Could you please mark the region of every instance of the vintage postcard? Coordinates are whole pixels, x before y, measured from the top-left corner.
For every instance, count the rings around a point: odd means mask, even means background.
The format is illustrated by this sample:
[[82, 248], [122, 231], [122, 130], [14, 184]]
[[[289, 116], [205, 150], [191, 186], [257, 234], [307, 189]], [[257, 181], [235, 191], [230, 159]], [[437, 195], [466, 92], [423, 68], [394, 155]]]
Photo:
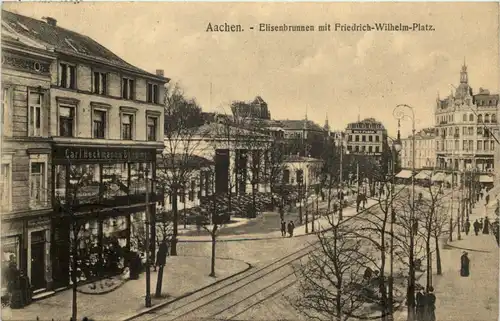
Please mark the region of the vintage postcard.
[[440, 3], [352, 2], [11, 2], [2, 2], [1, 61], [0, 187], [1, 239], [1, 320], [145, 320], [266, 320], [497, 321], [499, 313], [500, 107], [500, 6], [493, 2], [446, 2]]

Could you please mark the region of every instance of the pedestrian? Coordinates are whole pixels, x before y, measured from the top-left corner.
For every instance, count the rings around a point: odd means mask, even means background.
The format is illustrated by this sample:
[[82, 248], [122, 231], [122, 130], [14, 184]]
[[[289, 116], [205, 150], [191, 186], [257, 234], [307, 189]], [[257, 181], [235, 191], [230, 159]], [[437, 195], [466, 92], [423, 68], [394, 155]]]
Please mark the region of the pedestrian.
[[366, 207], [367, 202], [367, 198], [366, 194], [364, 194], [362, 195], [363, 205], [363, 209], [367, 208]]
[[480, 224], [477, 219], [476, 219], [474, 223], [473, 224], [474, 231], [476, 236], [477, 236], [480, 229]]
[[335, 203], [333, 205], [333, 213], [336, 214], [338, 210], [338, 205], [339, 204]]
[[467, 236], [469, 233], [471, 224], [468, 218], [467, 217], [465, 224], [465, 232]]
[[281, 232], [282, 236], [286, 236], [286, 223], [282, 218], [281, 223]]
[[425, 300], [425, 294], [423, 290], [423, 287], [420, 287], [419, 290], [416, 295], [416, 321], [425, 321], [424, 317], [425, 311], [425, 305], [426, 307]]
[[479, 224], [480, 230], [482, 230], [484, 225], [483, 221], [483, 217], [482, 219], [481, 217], [479, 222], [480, 226]]
[[484, 194], [482, 190], [481, 189], [480, 195], [480, 199], [483, 200]]
[[482, 231], [483, 234], [489, 234], [489, 229], [490, 225], [488, 217], [485, 217], [485, 218]]
[[485, 205], [488, 205], [490, 199], [490, 195], [488, 194], [487, 193], [485, 200]]
[[461, 261], [460, 276], [464, 277], [468, 277], [470, 273], [470, 260], [468, 257], [468, 253], [465, 251], [464, 251], [461, 257]]
[[289, 237], [292, 237], [293, 235], [292, 225], [292, 221], [290, 221], [287, 226], [287, 230], [288, 230]]
[[293, 221], [291, 221], [291, 236], [293, 236], [295, 226]]
[[360, 209], [360, 205], [362, 201], [361, 194], [360, 196], [359, 192], [356, 198], [356, 210], [358, 213]]
[[429, 288], [424, 300], [426, 304], [426, 309], [425, 321], [436, 321], [435, 312], [436, 307], [435, 306], [436, 301], [436, 297], [434, 293], [434, 288], [430, 285]]

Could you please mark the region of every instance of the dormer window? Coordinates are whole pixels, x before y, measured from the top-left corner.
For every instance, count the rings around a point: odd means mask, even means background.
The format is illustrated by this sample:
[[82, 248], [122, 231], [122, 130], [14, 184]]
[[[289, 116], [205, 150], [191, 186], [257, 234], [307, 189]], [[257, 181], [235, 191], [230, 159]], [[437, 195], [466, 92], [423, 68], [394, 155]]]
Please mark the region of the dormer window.
[[92, 89], [93, 93], [102, 95], [106, 95], [107, 93], [107, 74], [102, 72], [93, 72], [93, 76]]
[[159, 100], [158, 84], [154, 84], [148, 83], [147, 86], [147, 102], [150, 103], [158, 104]]
[[76, 66], [65, 63], [60, 63], [59, 66], [59, 86], [63, 88], [76, 89]]

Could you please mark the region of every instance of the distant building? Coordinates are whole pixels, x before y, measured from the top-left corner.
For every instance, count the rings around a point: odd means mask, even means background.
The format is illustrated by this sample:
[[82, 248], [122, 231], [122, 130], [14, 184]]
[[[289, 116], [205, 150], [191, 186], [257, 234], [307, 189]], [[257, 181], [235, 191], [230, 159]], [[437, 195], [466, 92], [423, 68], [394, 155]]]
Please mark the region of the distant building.
[[[415, 134], [415, 169], [432, 168], [436, 167], [436, 137], [434, 128], [425, 128]], [[407, 138], [402, 139], [402, 148], [400, 153], [401, 161], [401, 166], [404, 168], [412, 168], [413, 148], [413, 140], [411, 135]]]
[[437, 152], [437, 167], [442, 169], [459, 170], [470, 168], [475, 168], [483, 172], [493, 172], [495, 151], [498, 147], [491, 133], [498, 137], [498, 114], [499, 94], [491, 94], [488, 90], [480, 88], [478, 93], [474, 95], [473, 91], [468, 82], [468, 75], [467, 66], [463, 64], [460, 74], [460, 83], [455, 92], [444, 99], [437, 98], [435, 110]]
[[235, 117], [263, 119], [270, 120], [271, 116], [267, 103], [260, 96], [256, 96], [254, 100], [250, 102], [240, 101], [236, 101], [231, 104], [231, 111]]
[[382, 156], [383, 152], [387, 149], [387, 131], [381, 122], [378, 121], [373, 118], [368, 118], [361, 121], [349, 123], [345, 131], [345, 135], [347, 139], [347, 151], [352, 154], [357, 155], [375, 156], [376, 157]]

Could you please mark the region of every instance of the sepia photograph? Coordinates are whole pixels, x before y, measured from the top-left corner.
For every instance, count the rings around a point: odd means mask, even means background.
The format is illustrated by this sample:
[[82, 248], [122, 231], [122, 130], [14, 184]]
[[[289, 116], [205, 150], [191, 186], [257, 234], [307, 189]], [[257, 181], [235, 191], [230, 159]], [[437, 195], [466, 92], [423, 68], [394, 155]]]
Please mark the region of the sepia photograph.
[[1, 319], [8, 321], [217, 321], [343, 321], [366, 320], [395, 321], [499, 321], [500, 171], [500, 6], [498, 2], [128, 2], [8, 1], [2, 3], [0, 145]]

